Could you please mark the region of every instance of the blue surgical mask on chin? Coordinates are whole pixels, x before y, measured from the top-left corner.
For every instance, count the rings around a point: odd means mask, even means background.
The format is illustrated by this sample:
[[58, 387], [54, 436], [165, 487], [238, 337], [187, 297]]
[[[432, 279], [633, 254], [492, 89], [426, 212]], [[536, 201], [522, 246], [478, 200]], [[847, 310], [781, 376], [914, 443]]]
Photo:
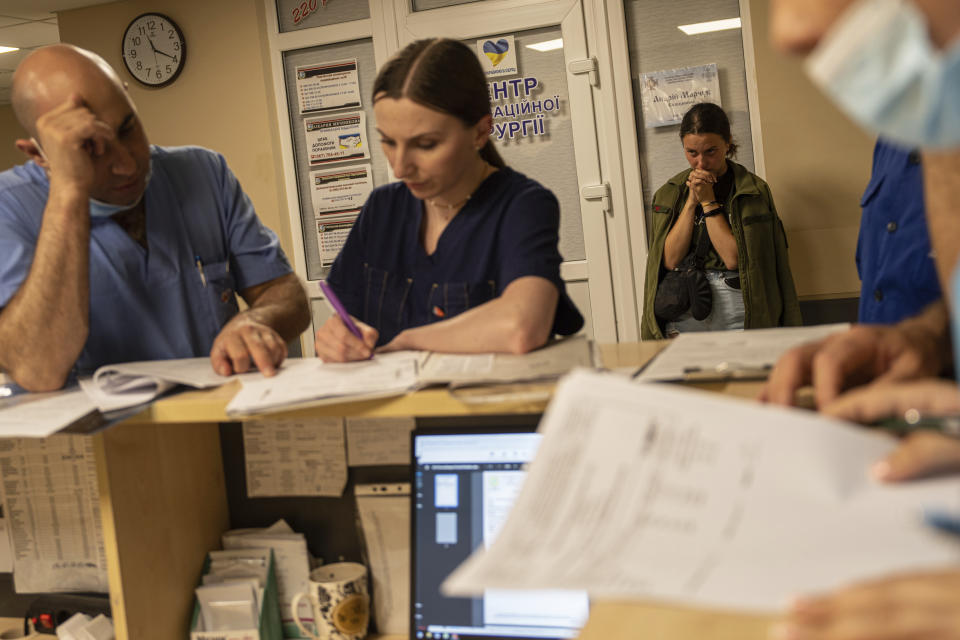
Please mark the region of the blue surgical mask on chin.
[[811, 79], [851, 117], [864, 127], [903, 145], [936, 148], [960, 147], [960, 41], [944, 51], [938, 51], [931, 42], [925, 18], [910, 0], [859, 0], [844, 13], [806, 60], [806, 70]]
[[143, 198], [152, 176], [152, 158], [148, 158], [148, 169], [145, 177], [144, 190], [140, 195], [133, 203], [124, 205], [118, 205], [104, 202], [91, 197], [89, 200], [89, 210], [91, 218], [105, 218], [133, 208], [139, 204]]

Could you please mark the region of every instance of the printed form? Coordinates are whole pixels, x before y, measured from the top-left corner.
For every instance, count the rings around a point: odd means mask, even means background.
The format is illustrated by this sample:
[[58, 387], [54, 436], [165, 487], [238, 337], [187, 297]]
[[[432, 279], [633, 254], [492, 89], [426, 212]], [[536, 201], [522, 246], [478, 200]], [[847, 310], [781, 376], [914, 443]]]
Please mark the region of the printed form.
[[97, 410], [94, 404], [80, 388], [48, 393], [23, 393], [0, 399], [0, 437], [21, 437], [42, 438], [50, 435], [80, 420], [91, 416]]
[[378, 398], [404, 394], [417, 388], [420, 384], [417, 375], [422, 352], [403, 351], [376, 355], [372, 360], [345, 363], [325, 363], [316, 358], [288, 359], [274, 377], [244, 377], [242, 387], [227, 406], [227, 414], [243, 414], [302, 405], [357, 399]]
[[4, 513], [9, 524], [13, 556], [14, 586], [18, 593], [81, 591], [108, 592], [108, 583], [93, 439], [85, 436], [61, 435], [43, 439], [0, 439], [0, 469], [4, 482]]
[[247, 492], [249, 497], [309, 496], [337, 497], [341, 495], [347, 481], [347, 470], [343, 418], [268, 419], [243, 422], [243, 434]]
[[901, 485], [881, 485], [868, 478], [868, 467], [895, 447], [894, 438], [798, 410], [767, 407], [699, 391], [635, 384], [614, 375], [579, 371], [563, 379], [539, 427], [544, 436], [516, 503], [492, 547], [477, 552], [452, 574], [443, 587], [448, 596], [476, 595], [495, 588], [544, 588], [587, 589], [594, 597], [653, 599], [690, 605], [763, 612], [778, 610], [789, 598], [896, 571], [942, 566], [960, 561], [960, 543], [923, 525], [922, 514], [925, 507], [960, 512], [960, 480], [927, 480]]
[[415, 426], [415, 418], [345, 418], [348, 466], [409, 465], [411, 461], [411, 432]]

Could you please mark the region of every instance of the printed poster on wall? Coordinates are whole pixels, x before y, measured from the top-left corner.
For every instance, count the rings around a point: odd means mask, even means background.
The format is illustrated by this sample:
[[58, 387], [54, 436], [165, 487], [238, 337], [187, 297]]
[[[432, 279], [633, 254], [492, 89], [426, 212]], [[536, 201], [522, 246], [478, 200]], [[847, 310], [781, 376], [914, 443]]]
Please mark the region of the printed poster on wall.
[[296, 86], [301, 114], [348, 108], [356, 108], [361, 106], [360, 88], [356, 59], [349, 59], [314, 65], [296, 66]]
[[694, 104], [702, 102], [711, 102], [721, 106], [717, 63], [706, 65], [641, 74], [640, 79], [643, 117], [646, 128], [666, 126], [680, 123], [684, 114]]
[[316, 220], [331, 215], [358, 214], [373, 188], [371, 164], [310, 172], [311, 197]]
[[321, 219], [316, 220], [319, 257], [323, 267], [328, 267], [332, 264], [344, 245], [351, 229], [355, 222], [358, 214], [341, 216], [333, 215], [325, 216]]
[[362, 111], [340, 115], [309, 118], [304, 119], [307, 151], [311, 167], [353, 160], [367, 159], [370, 157], [365, 124], [365, 115]]
[[515, 47], [514, 36], [509, 35], [505, 36], [493, 36], [488, 39], [476, 40], [477, 54], [487, 77], [505, 77], [519, 73]]

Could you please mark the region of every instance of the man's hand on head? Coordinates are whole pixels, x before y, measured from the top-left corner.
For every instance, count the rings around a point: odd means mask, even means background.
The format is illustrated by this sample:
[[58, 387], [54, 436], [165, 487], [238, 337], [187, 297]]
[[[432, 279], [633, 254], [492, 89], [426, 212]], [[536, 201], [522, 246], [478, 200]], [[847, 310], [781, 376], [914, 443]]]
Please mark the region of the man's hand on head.
[[235, 316], [221, 331], [215, 340], [210, 353], [211, 365], [218, 374], [226, 376], [251, 371], [254, 367], [266, 376], [273, 376], [286, 357], [287, 353], [287, 346], [280, 335], [272, 328], [260, 322], [246, 311]]
[[90, 193], [96, 178], [95, 158], [103, 155], [116, 139], [116, 134], [109, 125], [96, 117], [84, 104], [79, 94], [74, 93], [63, 103], [40, 116], [36, 122], [37, 135], [41, 146], [40, 151], [47, 165], [52, 185], [77, 189]]

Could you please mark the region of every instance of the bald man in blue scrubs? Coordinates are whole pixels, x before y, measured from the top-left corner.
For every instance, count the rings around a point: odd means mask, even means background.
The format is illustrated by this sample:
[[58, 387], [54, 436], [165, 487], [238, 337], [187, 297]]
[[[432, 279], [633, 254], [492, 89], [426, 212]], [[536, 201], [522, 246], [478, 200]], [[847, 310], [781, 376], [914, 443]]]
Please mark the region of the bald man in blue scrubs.
[[[196, 147], [164, 148], [150, 145], [135, 107], [115, 71], [97, 55], [65, 44], [38, 49], [21, 63], [13, 79], [13, 106], [19, 121], [31, 137], [15, 143], [32, 161], [0, 174], [0, 365], [25, 389], [39, 391], [60, 388], [72, 374], [86, 374], [102, 364], [125, 361], [207, 356], [216, 372], [227, 375], [257, 368], [267, 375], [273, 374], [287, 354], [286, 343], [304, 330], [310, 321], [306, 295], [270, 230], [265, 228], [221, 155]], [[239, 313], [235, 293], [244, 298], [249, 308]]]

